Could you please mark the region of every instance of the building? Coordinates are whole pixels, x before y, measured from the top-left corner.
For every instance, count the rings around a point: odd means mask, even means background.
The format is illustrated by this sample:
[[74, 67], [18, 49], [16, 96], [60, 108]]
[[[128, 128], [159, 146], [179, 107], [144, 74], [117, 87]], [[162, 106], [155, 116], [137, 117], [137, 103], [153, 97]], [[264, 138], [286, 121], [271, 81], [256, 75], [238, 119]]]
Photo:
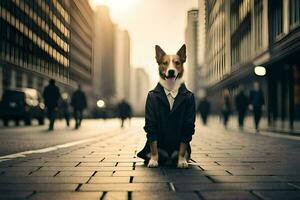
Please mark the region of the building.
[[135, 106], [132, 106], [134, 115], [137, 116], [143, 116], [144, 114], [147, 95], [149, 91], [150, 85], [150, 81], [149, 76], [143, 68], [132, 68], [131, 71], [131, 81], [130, 83], [131, 87], [130, 94], [130, 104]]
[[197, 43], [198, 41], [198, 47], [197, 51], [198, 55], [197, 54], [198, 60], [198, 65], [202, 67], [201, 70], [202, 77], [204, 73], [204, 68], [203, 68], [205, 64], [204, 65], [205, 59], [205, 42], [206, 28], [205, 9], [205, 0], [198, 0], [198, 6], [199, 4], [198, 13], [198, 38]]
[[75, 0], [71, 0], [70, 3], [71, 6], [70, 11], [71, 22], [70, 25], [71, 30], [70, 53], [70, 77], [73, 82], [85, 85], [91, 85], [92, 81], [91, 80], [93, 73], [93, 48], [94, 26], [94, 18], [93, 11], [88, 1], [89, 0], [83, 0], [79, 1]]
[[94, 97], [96, 98], [105, 100], [108, 103], [115, 99], [116, 92], [116, 88], [115, 84], [116, 80], [115, 73], [116, 75], [115, 68], [115, 26], [110, 18], [109, 11], [108, 7], [104, 6], [97, 6], [95, 12], [94, 21], [95, 25], [94, 48], [94, 74], [93, 83]]
[[198, 65], [198, 10], [192, 9], [194, 10], [189, 10], [187, 14], [187, 25], [185, 33], [185, 38], [187, 49], [187, 55], [186, 72], [185, 77], [186, 75], [186, 82], [188, 89], [194, 92], [196, 92], [197, 86], [196, 87], [197, 82], [196, 80], [198, 73], [197, 75]]
[[[205, 4], [206, 8], [206, 46], [207, 60], [205, 61], [206, 75], [206, 82], [207, 92], [214, 100], [219, 98], [224, 89], [229, 89], [233, 97], [236, 93], [237, 87], [242, 84], [249, 91], [254, 81], [261, 81], [262, 88], [266, 94], [266, 118], [268, 122], [268, 128], [275, 130], [280, 130], [291, 131], [295, 129], [299, 130], [300, 110], [300, 62], [297, 56], [300, 52], [300, 5], [298, 0], [280, 0], [276, 1], [260, 0], [233, 0], [229, 1], [223, 0], [206, 0]], [[266, 70], [266, 75], [260, 77], [255, 74], [254, 69], [257, 66], [263, 66]], [[218, 108], [217, 102], [214, 102], [214, 108]]]
[[119, 28], [116, 28], [115, 37], [115, 70], [116, 84], [115, 82], [116, 90], [116, 97], [117, 101], [124, 99], [128, 101], [130, 96], [130, 65], [131, 67], [130, 58], [130, 38], [129, 34], [127, 30], [123, 30]]
[[83, 91], [87, 92], [86, 93], [89, 106], [88, 107], [92, 109], [92, 105], [94, 104], [95, 100], [93, 97], [92, 79], [93, 75], [93, 71], [94, 63], [93, 65], [94, 53], [94, 13], [90, 5], [88, 0], [70, 0], [70, 28], [71, 32], [70, 45], [70, 65], [69, 72], [70, 82], [69, 84], [76, 88], [79, 83]]
[[70, 62], [69, 58], [70, 44], [70, 15], [68, 11], [70, 6], [69, 1], [65, 0], [37, 1], [7, 0], [2, 0], [0, 3], [0, 32], [1, 36], [0, 45], [0, 94], [7, 88], [24, 87], [36, 88], [41, 92], [45, 83], [49, 78], [53, 78], [63, 87], [69, 86], [70, 74]]

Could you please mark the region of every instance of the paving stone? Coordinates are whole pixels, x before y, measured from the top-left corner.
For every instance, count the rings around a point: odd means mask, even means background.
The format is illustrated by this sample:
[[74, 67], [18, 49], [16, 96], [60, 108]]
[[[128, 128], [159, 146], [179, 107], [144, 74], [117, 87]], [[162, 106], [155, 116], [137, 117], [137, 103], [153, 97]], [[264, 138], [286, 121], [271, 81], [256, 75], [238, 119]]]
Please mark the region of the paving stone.
[[83, 162], [78, 166], [83, 167], [102, 167], [100, 166], [105, 167], [103, 166], [108, 167], [113, 167], [117, 164], [114, 162], [109, 163], [97, 162]]
[[161, 176], [163, 175], [162, 172], [158, 171], [154, 172], [148, 171], [149, 172], [143, 171], [135, 171], [131, 170], [133, 171], [115, 171], [117, 172], [113, 173], [113, 176]]
[[132, 199], [135, 200], [152, 200], [156, 199], [163, 200], [197, 200], [199, 199], [197, 195], [195, 193], [191, 192], [182, 192], [184, 193], [176, 192], [163, 192], [160, 191], [156, 192], [132, 192]]
[[210, 191], [208, 192], [200, 192], [201, 196], [206, 200], [260, 200], [257, 198], [249, 192], [247, 191]]
[[85, 184], [81, 186], [80, 191], [158, 191], [162, 190], [164, 191], [168, 191], [169, 189], [168, 185], [163, 183], [130, 183], [124, 184], [116, 183], [114, 184]]
[[226, 190], [269, 190], [295, 190], [296, 188], [288, 184], [284, 183], [222, 183], [202, 184], [192, 184], [174, 183], [176, 190], [181, 191], [205, 191]]
[[103, 199], [106, 200], [127, 200], [128, 198], [128, 192], [107, 192], [104, 197]]
[[79, 177], [77, 176], [82, 177], [90, 177], [96, 172], [94, 171], [61, 171], [55, 176], [62, 177]]
[[133, 183], [155, 183], [160, 182], [162, 183], [171, 182], [171, 178], [169, 178], [165, 176], [144, 176], [146, 177], [140, 176], [136, 176], [134, 177], [133, 178]]
[[253, 192], [261, 198], [265, 200], [299, 200], [300, 198], [300, 191], [255, 191]]
[[32, 192], [10, 192], [6, 191], [4, 192], [0, 192], [0, 199], [6, 200], [11, 199], [24, 199], [32, 194]]
[[56, 199], [57, 200], [61, 199], [64, 200], [82, 200], [86, 199], [91, 200], [99, 200], [102, 195], [102, 192], [50, 192], [52, 193], [46, 192], [39, 192], [35, 194], [29, 199], [34, 200], [52, 200]]
[[76, 187], [77, 189], [78, 184], [0, 184], [0, 193], [8, 191], [75, 191]]
[[261, 182], [285, 182], [281, 180], [276, 178], [273, 176], [208, 176], [215, 182], [221, 183], [226, 182]]
[[89, 181], [88, 183], [129, 183], [130, 178], [128, 177], [92, 177]]
[[76, 184], [82, 183], [86, 183], [89, 179], [89, 177], [25, 177], [27, 178], [21, 177], [11, 177], [5, 178], [5, 177], [0, 179], [0, 184], [12, 184], [17, 183], [15, 184], [22, 183], [30, 183], [34, 184], [39, 183], [54, 183], [52, 184], [61, 183], [70, 183], [68, 184], [74, 183], [78, 183]]
[[41, 171], [37, 170], [39, 171], [35, 171], [29, 174], [29, 176], [39, 176], [37, 177], [45, 176], [46, 177], [47, 176], [52, 177], [56, 175], [59, 171]]
[[296, 175], [300, 173], [296, 171], [292, 171], [276, 170], [256, 170], [252, 169], [254, 170], [228, 170], [231, 174], [236, 175], [257, 175], [257, 176], [261, 175], [265, 175], [269, 176], [274, 175]]
[[280, 180], [280, 181], [289, 182], [293, 182], [291, 183], [295, 182], [298, 182], [299, 184], [300, 180], [300, 176], [298, 175], [294, 176], [276, 176], [273, 178]]
[[2, 171], [4, 172], [0, 173], [0, 177], [3, 176], [27, 176], [32, 172], [30, 171]]

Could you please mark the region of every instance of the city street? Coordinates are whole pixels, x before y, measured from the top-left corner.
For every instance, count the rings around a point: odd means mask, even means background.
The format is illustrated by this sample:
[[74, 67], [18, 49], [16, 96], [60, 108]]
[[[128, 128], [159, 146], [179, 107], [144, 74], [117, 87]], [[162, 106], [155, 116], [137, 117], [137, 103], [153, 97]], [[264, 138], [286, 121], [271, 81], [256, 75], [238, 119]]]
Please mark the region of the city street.
[[192, 158], [189, 169], [177, 169], [172, 166], [161, 166], [157, 169], [150, 169], [145, 167], [142, 160], [136, 157], [136, 153], [143, 147], [145, 140], [145, 135], [143, 131], [143, 118], [139, 119], [133, 119], [130, 126], [126, 125], [124, 129], [119, 128], [120, 123], [116, 120], [87, 120], [83, 122], [83, 127], [76, 132], [73, 128], [66, 128], [62, 121], [58, 123], [55, 131], [51, 133], [46, 131], [46, 126], [39, 127], [13, 128], [1, 128], [0, 167], [0, 199], [93, 199], [116, 200], [166, 199], [229, 200], [237, 199], [242, 200], [300, 200], [300, 143], [298, 139], [288, 139], [262, 135], [223, 130], [219, 124], [210, 123], [208, 127], [204, 127], [197, 121], [196, 133], [192, 142]]
[[111, 120], [107, 121], [101, 120], [88, 120], [84, 121], [83, 127], [79, 130], [74, 130], [74, 123], [72, 120], [70, 127], [67, 127], [64, 120], [57, 120], [54, 132], [49, 132], [47, 126], [36, 126], [38, 125], [27, 127], [22, 126], [18, 127], [13, 127], [13, 126], [6, 128], [0, 126], [0, 156], [21, 152], [49, 147], [57, 145], [86, 139], [100, 135], [109, 131], [111, 132], [118, 129], [119, 124], [120, 124], [118, 120]]

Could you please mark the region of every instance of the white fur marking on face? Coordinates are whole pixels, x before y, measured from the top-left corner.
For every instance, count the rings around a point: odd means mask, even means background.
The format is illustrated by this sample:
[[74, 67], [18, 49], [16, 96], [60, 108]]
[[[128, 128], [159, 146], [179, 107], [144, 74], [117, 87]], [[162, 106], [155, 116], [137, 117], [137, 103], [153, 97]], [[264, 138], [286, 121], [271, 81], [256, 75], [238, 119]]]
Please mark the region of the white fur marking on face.
[[169, 55], [170, 59], [170, 60], [167, 70], [166, 75], [168, 75], [168, 71], [170, 70], [174, 70], [175, 72], [175, 77], [177, 77], [178, 73], [178, 71], [175, 66], [173, 61], [174, 57], [173, 55]]

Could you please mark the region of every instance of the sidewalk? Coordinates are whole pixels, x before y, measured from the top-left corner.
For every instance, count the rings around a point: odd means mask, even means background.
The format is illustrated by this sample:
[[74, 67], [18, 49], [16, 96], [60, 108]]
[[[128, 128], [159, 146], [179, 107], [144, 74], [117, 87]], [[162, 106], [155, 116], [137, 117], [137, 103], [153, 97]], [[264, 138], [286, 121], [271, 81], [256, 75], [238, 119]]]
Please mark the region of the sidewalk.
[[140, 125], [134, 125], [134, 121], [132, 127], [106, 134], [94, 141], [79, 145], [46, 153], [28, 155], [27, 157], [14, 159], [9, 161], [0, 162], [0, 199], [66, 199], [143, 200], [176, 200], [180, 199], [193, 200], [230, 200], [234, 199], [253, 200], [295, 200], [300, 198], [300, 145], [297, 141], [251, 134], [237, 134], [207, 127], [197, 126], [197, 130], [192, 143], [192, 161], [189, 169], [178, 169], [172, 166], [153, 169], [146, 168], [141, 160], [136, 157], [137, 151], [141, 149], [145, 141], [145, 135]]
[[[267, 120], [263, 118], [260, 123], [260, 131], [258, 134], [266, 135], [271, 136], [276, 136], [284, 138], [290, 138], [300, 139], [300, 130], [295, 129], [292, 134], [291, 132], [290, 134], [289, 130], [281, 128], [281, 129], [277, 128], [273, 128], [273, 129], [269, 128]], [[244, 127], [242, 131], [239, 129], [238, 125], [238, 121], [237, 116], [233, 115], [229, 117], [228, 126], [228, 130], [231, 131], [249, 133], [253, 133], [257, 134], [254, 125], [253, 119], [251, 116], [247, 116], [245, 119], [244, 123]], [[216, 116], [210, 116], [209, 120], [208, 121], [208, 126], [212, 126], [217, 127], [224, 129], [223, 121], [220, 117], [215, 115]], [[202, 125], [202, 121], [201, 123], [199, 118], [199, 121]], [[277, 127], [279, 126], [278, 124]], [[299, 126], [298, 124], [297, 127]]]

